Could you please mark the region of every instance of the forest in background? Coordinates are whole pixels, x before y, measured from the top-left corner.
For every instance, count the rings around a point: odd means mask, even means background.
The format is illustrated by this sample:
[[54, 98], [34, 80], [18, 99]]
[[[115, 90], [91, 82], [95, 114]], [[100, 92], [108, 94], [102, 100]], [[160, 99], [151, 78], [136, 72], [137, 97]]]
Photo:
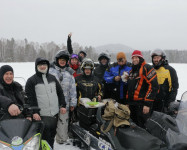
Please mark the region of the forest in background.
[[[0, 41], [0, 62], [34, 62], [37, 57], [43, 57], [51, 61], [55, 58], [54, 57], [58, 50], [66, 50], [67, 48], [66, 43], [63, 43], [59, 45], [54, 42], [48, 42], [40, 44], [41, 43], [35, 42], [30, 42], [26, 39], [22, 40], [15, 40], [14, 38], [8, 39], [1, 38]], [[165, 50], [167, 58], [171, 63], [187, 63], [187, 59], [186, 58], [187, 54], [187, 50], [179, 50], [175, 49], [177, 50]], [[90, 46], [86, 46], [84, 47], [78, 44], [73, 42], [72, 45], [74, 52], [74, 53], [78, 53], [80, 50], [84, 50], [87, 54], [87, 58], [88, 57], [95, 61], [98, 61], [98, 56], [101, 52], [100, 50], [98, 54], [98, 52], [94, 47]], [[147, 62], [151, 62], [150, 51], [142, 51], [144, 57]], [[111, 61], [116, 61], [116, 53], [112, 52], [111, 54], [107, 49], [103, 49], [103, 51], [107, 51], [111, 58]], [[131, 55], [132, 51], [130, 51], [126, 52], [127, 61], [131, 61]]]

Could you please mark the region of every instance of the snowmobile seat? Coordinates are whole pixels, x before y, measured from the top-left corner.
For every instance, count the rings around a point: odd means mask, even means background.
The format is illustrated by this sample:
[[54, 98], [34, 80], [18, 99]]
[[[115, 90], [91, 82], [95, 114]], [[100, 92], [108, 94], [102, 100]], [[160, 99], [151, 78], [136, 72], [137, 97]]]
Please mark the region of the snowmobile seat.
[[168, 115], [160, 112], [154, 111], [152, 114], [152, 115], [147, 121], [145, 124], [147, 131], [152, 134], [152, 135], [157, 137], [165, 142], [166, 142], [166, 134], [168, 130], [168, 129], [172, 129], [171, 130], [176, 132], [179, 133], [179, 130], [176, 122], [175, 119]]
[[128, 127], [124, 128], [120, 127], [118, 129], [116, 135], [120, 143], [124, 148], [136, 150], [160, 150], [160, 148], [165, 146], [161, 140], [156, 137], [152, 136], [152, 135], [142, 128], [135, 125], [135, 126]]

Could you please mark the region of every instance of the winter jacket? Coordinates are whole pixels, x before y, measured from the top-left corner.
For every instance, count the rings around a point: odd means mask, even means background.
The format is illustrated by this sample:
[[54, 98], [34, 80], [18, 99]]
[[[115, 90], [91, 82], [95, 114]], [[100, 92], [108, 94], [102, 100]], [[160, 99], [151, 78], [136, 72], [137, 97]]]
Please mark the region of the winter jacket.
[[42, 61], [46, 61], [48, 65], [48, 69], [49, 67], [49, 63], [46, 59], [38, 58], [35, 63], [35, 67], [36, 73], [27, 80], [25, 89], [28, 99], [29, 104], [32, 106], [37, 106], [41, 109], [40, 111], [40, 115], [43, 116], [55, 116], [59, 111], [59, 107], [66, 107], [63, 91], [59, 83], [55, 77], [47, 72], [46, 74], [43, 74], [37, 70], [37, 65]]
[[128, 105], [129, 104], [141, 104], [150, 107], [152, 106], [154, 100], [155, 100], [157, 92], [158, 92], [158, 85], [156, 72], [154, 68], [150, 65], [143, 61], [139, 66], [137, 65], [132, 67], [132, 70], [129, 75], [128, 84], [128, 89], [126, 97]]
[[127, 84], [125, 83], [121, 80], [117, 82], [113, 79], [117, 76], [122, 76], [123, 74], [123, 72], [127, 72], [129, 73], [131, 69], [131, 67], [126, 65], [122, 66], [121, 66], [117, 64], [113, 66], [107, 70], [106, 70], [104, 75], [104, 79], [106, 82], [107, 83], [112, 85], [110, 86], [114, 86], [110, 88], [114, 88], [112, 89], [117, 90], [118, 96], [117, 100], [118, 99], [124, 99], [125, 97], [124, 92], [126, 88]]
[[6, 111], [8, 111], [8, 107], [12, 104], [17, 104], [21, 106], [25, 103], [24, 98], [25, 97], [22, 86], [17, 82], [13, 81], [14, 82], [10, 85], [8, 85], [3, 82], [3, 84], [1, 81], [0, 86], [0, 108], [1, 108]]
[[77, 92], [78, 100], [79, 102], [80, 98], [88, 98], [92, 100], [95, 96], [99, 96], [97, 95], [103, 96], [103, 94], [102, 89], [103, 91], [102, 85], [99, 81], [99, 79], [95, 76], [93, 75], [87, 76], [83, 74], [75, 78], [76, 80]]
[[104, 80], [103, 76], [104, 78], [104, 74], [106, 70], [108, 67], [108, 65], [104, 65], [100, 64], [95, 68], [94, 72], [94, 76], [95, 74], [96, 78], [97, 76], [100, 81], [101, 82], [105, 81]]
[[175, 101], [176, 96], [178, 91], [179, 86], [177, 74], [174, 68], [170, 66], [166, 61], [162, 66], [157, 69], [155, 69], [157, 74], [157, 76], [159, 87], [159, 92], [156, 97], [156, 101], [164, 101], [164, 107], [168, 107], [169, 103]]
[[70, 106], [76, 107], [77, 103], [77, 97], [76, 97], [77, 95], [75, 83], [75, 80], [73, 76], [74, 70], [69, 67], [67, 67], [63, 68], [63, 69], [54, 64], [50, 67], [49, 72], [53, 75], [54, 75], [60, 84], [63, 90], [65, 99], [67, 105], [66, 106], [66, 107], [68, 111]]

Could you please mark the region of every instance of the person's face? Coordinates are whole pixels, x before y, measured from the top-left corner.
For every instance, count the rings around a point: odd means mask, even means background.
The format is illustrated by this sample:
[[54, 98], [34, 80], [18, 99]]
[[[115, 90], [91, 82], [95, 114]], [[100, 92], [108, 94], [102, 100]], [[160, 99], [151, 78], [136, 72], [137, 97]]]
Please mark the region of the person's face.
[[4, 74], [3, 79], [6, 84], [11, 84], [13, 81], [14, 75], [12, 71], [8, 71]]
[[123, 58], [119, 59], [118, 60], [118, 65], [122, 66], [126, 64], [126, 60]]
[[78, 64], [78, 60], [76, 58], [72, 58], [71, 60], [71, 64], [74, 65]]
[[84, 53], [80, 53], [80, 57], [84, 58], [85, 57]]
[[104, 65], [106, 65], [108, 61], [107, 60], [106, 58], [102, 58], [101, 60], [101, 64]]
[[160, 56], [154, 56], [153, 59], [153, 63], [156, 65], [161, 61], [162, 57]]
[[47, 64], [39, 64], [38, 67], [40, 70], [46, 70], [47, 66]]
[[85, 68], [84, 71], [85, 75], [91, 75], [91, 69]]
[[66, 60], [61, 58], [59, 59], [58, 60], [58, 64], [62, 67], [64, 67], [66, 64]]
[[132, 60], [133, 65], [138, 65], [140, 61], [140, 60], [138, 56], [134, 56], [133, 55]]

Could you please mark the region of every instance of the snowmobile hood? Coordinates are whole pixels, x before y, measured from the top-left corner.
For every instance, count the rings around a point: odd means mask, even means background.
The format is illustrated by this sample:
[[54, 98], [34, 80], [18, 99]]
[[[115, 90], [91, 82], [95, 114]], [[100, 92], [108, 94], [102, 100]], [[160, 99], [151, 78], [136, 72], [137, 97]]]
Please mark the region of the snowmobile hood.
[[4, 120], [0, 122], [0, 140], [7, 143], [11, 144], [13, 138], [18, 137], [23, 139], [23, 142], [27, 141], [27, 140], [33, 136], [38, 133], [41, 133], [43, 129], [43, 123], [41, 122], [32, 122], [26, 119], [10, 119], [8, 120]]

